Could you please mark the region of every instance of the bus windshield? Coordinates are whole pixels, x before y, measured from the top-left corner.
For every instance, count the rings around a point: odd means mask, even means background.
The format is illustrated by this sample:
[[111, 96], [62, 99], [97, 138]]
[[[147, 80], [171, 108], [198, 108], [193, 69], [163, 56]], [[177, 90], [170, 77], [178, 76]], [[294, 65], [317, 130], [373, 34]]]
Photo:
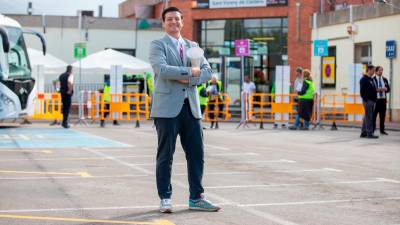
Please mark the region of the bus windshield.
[[10, 50], [7, 56], [8, 68], [9, 72], [8, 75], [8, 79], [26, 79], [31, 77], [31, 70], [28, 57], [25, 43], [22, 30], [18, 28], [6, 27], [8, 33], [10, 44]]

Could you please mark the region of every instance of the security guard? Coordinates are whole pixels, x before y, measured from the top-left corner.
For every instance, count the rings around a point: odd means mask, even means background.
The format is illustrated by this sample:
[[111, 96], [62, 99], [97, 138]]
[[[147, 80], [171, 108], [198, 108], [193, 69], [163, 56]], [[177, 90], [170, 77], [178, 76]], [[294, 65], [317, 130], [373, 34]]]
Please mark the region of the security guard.
[[[108, 110], [105, 112], [104, 113], [104, 118], [106, 118], [110, 113], [109, 114], [110, 106], [110, 102], [111, 98], [110, 93], [110, 84], [107, 82], [106, 81], [103, 91], [103, 96], [104, 106], [104, 110]], [[105, 122], [104, 119], [101, 119], [100, 124], [101, 127], [103, 127], [105, 126]], [[113, 120], [113, 125], [119, 125], [118, 121], [117, 120]]]
[[289, 129], [294, 130], [296, 130], [299, 126], [300, 122], [300, 118], [304, 119], [304, 126], [300, 129], [303, 130], [309, 130], [309, 125], [312, 115], [313, 111], [313, 107], [315, 88], [312, 80], [311, 73], [309, 70], [303, 70], [303, 82], [301, 91], [298, 92], [299, 98], [299, 112], [296, 116], [296, 119], [294, 125]]

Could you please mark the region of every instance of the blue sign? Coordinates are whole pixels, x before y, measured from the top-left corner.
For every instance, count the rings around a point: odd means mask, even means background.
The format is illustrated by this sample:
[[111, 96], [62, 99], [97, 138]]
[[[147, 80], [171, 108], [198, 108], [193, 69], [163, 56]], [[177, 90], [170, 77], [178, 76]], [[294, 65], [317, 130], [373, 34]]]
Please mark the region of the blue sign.
[[395, 40], [389, 40], [387, 41], [386, 42], [386, 58], [395, 58], [396, 56], [396, 44]]
[[315, 40], [313, 41], [314, 47], [314, 56], [328, 56], [328, 40]]

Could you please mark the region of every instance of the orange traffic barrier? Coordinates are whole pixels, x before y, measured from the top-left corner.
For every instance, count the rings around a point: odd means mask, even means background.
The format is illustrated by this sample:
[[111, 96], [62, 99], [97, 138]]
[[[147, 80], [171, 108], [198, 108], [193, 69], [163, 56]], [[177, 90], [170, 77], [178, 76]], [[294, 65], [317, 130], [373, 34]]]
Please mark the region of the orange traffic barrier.
[[228, 95], [224, 93], [222, 93], [219, 95], [220, 96], [215, 98], [215, 100], [209, 101], [205, 110], [204, 115], [204, 121], [209, 122], [213, 122], [226, 121], [230, 119], [231, 115], [229, 111], [229, 105], [230, 99]]
[[344, 123], [356, 122], [357, 123], [362, 122], [362, 115], [364, 114], [364, 110], [360, 96], [357, 94], [323, 94], [321, 100], [321, 110], [320, 114], [322, 122], [328, 122], [335, 123], [339, 122]]
[[[137, 93], [113, 94], [106, 94], [96, 92], [92, 94], [91, 99], [92, 108], [91, 109], [91, 118], [94, 120], [120, 120], [133, 121], [148, 120], [150, 115], [150, 111], [149, 107], [150, 103], [150, 98], [147, 94]], [[106, 102], [104, 98], [105, 94], [109, 96], [109, 102]]]
[[56, 120], [61, 120], [62, 118], [62, 114], [61, 110], [62, 106], [61, 99], [61, 95], [58, 93], [38, 93], [34, 105], [34, 112], [32, 116], [31, 115], [31, 119], [35, 119]]
[[[289, 122], [293, 120], [294, 116], [298, 112], [293, 109], [298, 103], [294, 101], [296, 94], [279, 94], [259, 93], [255, 93], [249, 96], [249, 106], [248, 116], [249, 122], [261, 122], [259, 123], [268, 122]], [[279, 118], [274, 117], [276, 114], [281, 115]], [[285, 114], [289, 116], [281, 116]]]

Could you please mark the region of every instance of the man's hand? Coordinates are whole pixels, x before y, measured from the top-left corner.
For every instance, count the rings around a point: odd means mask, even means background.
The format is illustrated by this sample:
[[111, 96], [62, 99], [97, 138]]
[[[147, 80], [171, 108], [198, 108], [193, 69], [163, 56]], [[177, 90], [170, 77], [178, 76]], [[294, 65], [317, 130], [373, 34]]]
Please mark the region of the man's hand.
[[199, 67], [192, 67], [192, 76], [195, 77], [199, 77], [201, 72]]

